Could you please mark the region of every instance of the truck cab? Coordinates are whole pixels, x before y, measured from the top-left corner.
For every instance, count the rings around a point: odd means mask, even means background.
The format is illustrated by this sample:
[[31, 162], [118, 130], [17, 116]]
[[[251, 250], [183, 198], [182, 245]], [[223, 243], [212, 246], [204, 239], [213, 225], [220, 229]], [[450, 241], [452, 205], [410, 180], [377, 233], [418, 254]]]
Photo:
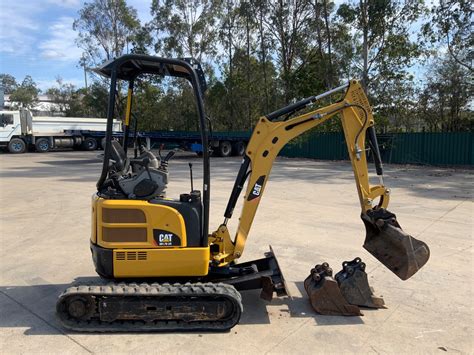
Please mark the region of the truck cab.
[[[0, 111], [0, 143], [4, 143], [4, 142], [8, 143], [13, 136], [17, 135], [21, 135], [21, 123], [20, 116], [22, 112], [20, 111]], [[23, 114], [29, 114], [29, 111], [24, 110]]]

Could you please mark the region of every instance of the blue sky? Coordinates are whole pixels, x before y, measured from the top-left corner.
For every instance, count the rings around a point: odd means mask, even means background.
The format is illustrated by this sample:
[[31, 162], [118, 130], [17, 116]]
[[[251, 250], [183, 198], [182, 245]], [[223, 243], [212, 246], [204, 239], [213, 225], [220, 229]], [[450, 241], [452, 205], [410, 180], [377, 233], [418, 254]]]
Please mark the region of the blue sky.
[[[82, 52], [75, 44], [77, 33], [73, 31], [72, 24], [85, 1], [77, 0], [0, 0], [0, 72], [13, 75], [20, 83], [26, 75], [31, 75], [40, 88], [44, 90], [54, 85], [56, 76], [61, 76], [65, 82], [69, 82], [79, 86], [84, 86], [83, 71], [77, 65]], [[149, 11], [151, 0], [128, 0], [127, 3], [137, 9], [139, 17], [143, 22], [150, 19]]]
[[[13, 75], [20, 83], [26, 75], [31, 75], [42, 91], [55, 85], [56, 77], [61, 76], [64, 81], [80, 87], [84, 85], [84, 75], [82, 69], [78, 67], [78, 61], [82, 52], [75, 44], [77, 34], [72, 28], [72, 24], [85, 1], [81, 0], [0, 0], [0, 73], [7, 73]], [[150, 20], [150, 5], [152, 0], [127, 0], [128, 4], [137, 10], [139, 19], [144, 23]], [[411, 70], [417, 77], [423, 72], [423, 68], [416, 64]], [[415, 40], [418, 24], [411, 29]], [[336, 5], [341, 3], [345, 0], [335, 0]], [[428, 0], [427, 3], [436, 3], [438, 0]]]

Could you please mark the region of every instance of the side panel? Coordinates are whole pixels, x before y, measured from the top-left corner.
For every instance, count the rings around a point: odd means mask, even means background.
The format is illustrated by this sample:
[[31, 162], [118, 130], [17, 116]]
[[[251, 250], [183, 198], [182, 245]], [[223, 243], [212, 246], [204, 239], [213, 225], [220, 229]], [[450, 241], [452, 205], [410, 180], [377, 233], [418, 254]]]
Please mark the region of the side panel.
[[155, 204], [151, 204], [146, 201], [132, 200], [113, 200], [97, 199], [95, 203], [97, 216], [96, 221], [96, 230], [97, 236], [96, 243], [102, 247], [111, 249], [124, 248], [166, 248], [187, 247], [187, 240], [185, 222], [181, 214], [174, 208], [162, 205]]
[[159, 277], [182, 276], [205, 276], [208, 272], [210, 253], [208, 248], [183, 248], [161, 249], [114, 249], [113, 255], [114, 276], [118, 278], [135, 277]]
[[[106, 119], [100, 118], [88, 118], [66, 117], [54, 117], [38, 116], [32, 118], [33, 132], [34, 135], [51, 135], [62, 134], [66, 131], [97, 131], [101, 132], [106, 130]], [[114, 120], [113, 123], [113, 131], [121, 131], [121, 125], [120, 121]]]

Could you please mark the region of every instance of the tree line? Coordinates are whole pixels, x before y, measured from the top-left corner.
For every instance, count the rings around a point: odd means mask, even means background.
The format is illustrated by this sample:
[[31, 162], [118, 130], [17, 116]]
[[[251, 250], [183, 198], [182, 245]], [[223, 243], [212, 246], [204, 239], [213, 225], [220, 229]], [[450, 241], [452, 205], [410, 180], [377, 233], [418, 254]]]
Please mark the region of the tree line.
[[[172, 57], [194, 57], [202, 63], [208, 83], [204, 104], [216, 130], [250, 130], [258, 117], [302, 98], [316, 94], [337, 86], [352, 78], [359, 78], [365, 87], [374, 110], [378, 131], [460, 131], [473, 129], [473, 60], [474, 36], [471, 29], [473, 5], [469, 0], [444, 0], [428, 7], [422, 0], [350, 0], [338, 5], [329, 0], [153, 0], [150, 8], [151, 22], [141, 23], [135, 9], [123, 0], [90, 0], [80, 9], [73, 26], [78, 35], [77, 44], [84, 52], [78, 64], [87, 70], [88, 85], [80, 89], [57, 78], [57, 85], [44, 92], [57, 104], [59, 112], [68, 116], [105, 116], [107, 101], [107, 83], [89, 69], [125, 53], [139, 53]], [[195, 108], [192, 93], [187, 83], [143, 78], [136, 84], [135, 113], [141, 120], [143, 130], [192, 130], [196, 128]], [[2, 83], [11, 100], [32, 106], [39, 91], [32, 78], [28, 76], [20, 83], [7, 74], [1, 74]], [[333, 120], [319, 129], [329, 131], [340, 130], [340, 124]]]

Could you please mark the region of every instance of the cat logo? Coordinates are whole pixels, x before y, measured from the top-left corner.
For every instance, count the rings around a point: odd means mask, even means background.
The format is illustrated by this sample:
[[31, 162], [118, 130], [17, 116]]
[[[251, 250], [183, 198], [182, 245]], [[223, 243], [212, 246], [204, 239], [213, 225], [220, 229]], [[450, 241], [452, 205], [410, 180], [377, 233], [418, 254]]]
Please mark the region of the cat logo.
[[266, 176], [264, 175], [263, 175], [259, 177], [254, 184], [247, 200], [250, 201], [259, 198], [263, 191], [262, 191]]
[[253, 190], [253, 195], [258, 196], [260, 195], [261, 190], [262, 186], [257, 183], [255, 183]]
[[179, 236], [169, 231], [164, 230], [160, 229], [154, 229], [153, 232], [153, 242], [155, 246], [180, 246], [181, 244], [181, 240]]
[[171, 246], [172, 244], [172, 240], [173, 234], [172, 234], [163, 233], [159, 234], [159, 245], [162, 246]]

